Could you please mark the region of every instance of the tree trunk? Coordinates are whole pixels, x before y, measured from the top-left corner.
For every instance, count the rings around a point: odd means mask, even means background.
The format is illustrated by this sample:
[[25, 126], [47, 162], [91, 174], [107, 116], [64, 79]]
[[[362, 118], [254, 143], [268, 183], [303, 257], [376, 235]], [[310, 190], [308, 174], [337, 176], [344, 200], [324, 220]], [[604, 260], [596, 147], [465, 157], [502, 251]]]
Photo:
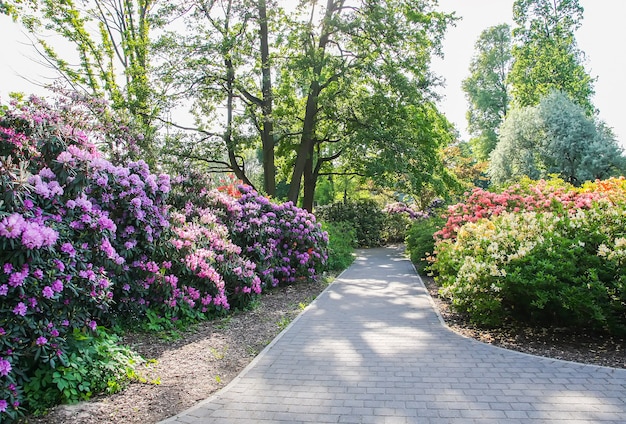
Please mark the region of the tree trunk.
[[303, 175], [304, 177], [304, 193], [302, 207], [309, 212], [312, 212], [313, 208], [315, 191], [317, 178], [317, 174], [314, 170], [313, 165], [313, 148], [311, 148], [305, 166]]
[[271, 79], [271, 73], [269, 57], [268, 28], [266, 8], [266, 0], [259, 0], [258, 4], [260, 27], [260, 37], [262, 72], [262, 104], [263, 126], [261, 135], [262, 141], [263, 160], [264, 188], [267, 195], [274, 196], [276, 192], [274, 149], [274, 135], [272, 115], [272, 107], [273, 101]]
[[[326, 46], [329, 42], [330, 30], [329, 25], [333, 15], [343, 5], [343, 1], [336, 2], [333, 0], [327, 0], [327, 4], [323, 23], [323, 27], [317, 49], [312, 49], [311, 55], [313, 56], [315, 65], [314, 64], [312, 79], [309, 87], [302, 134], [290, 183], [288, 195], [288, 200], [296, 203], [299, 195], [303, 176], [307, 167], [310, 166], [312, 171], [313, 161], [313, 148], [318, 109], [318, 100], [321, 90], [320, 79], [323, 67]], [[312, 209], [313, 193], [308, 193], [307, 202], [311, 202], [309, 205]], [[315, 188], [315, 183], [308, 188]]]

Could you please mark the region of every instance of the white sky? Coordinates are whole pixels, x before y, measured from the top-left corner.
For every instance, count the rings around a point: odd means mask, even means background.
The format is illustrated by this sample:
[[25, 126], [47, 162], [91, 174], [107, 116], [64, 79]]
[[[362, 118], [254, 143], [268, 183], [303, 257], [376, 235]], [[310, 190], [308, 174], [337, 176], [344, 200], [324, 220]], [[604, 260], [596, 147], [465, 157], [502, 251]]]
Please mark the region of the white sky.
[[[626, 0], [578, 0], [585, 10], [582, 26], [576, 34], [578, 45], [587, 55], [586, 69], [592, 76], [596, 77], [594, 105], [600, 110], [600, 116], [615, 132], [622, 145], [626, 145], [626, 116], [623, 105], [626, 100], [626, 27], [623, 22], [626, 12]], [[439, 9], [448, 12], [455, 11], [462, 19], [456, 26], [449, 29], [444, 42], [444, 60], [435, 59], [432, 69], [446, 80], [446, 86], [439, 91], [444, 97], [439, 108], [455, 125], [463, 140], [467, 139], [465, 114], [467, 105], [461, 86], [461, 81], [468, 76], [469, 63], [474, 52], [474, 44], [481, 32], [488, 27], [502, 23], [512, 24], [512, 0], [439, 0]], [[52, 76], [51, 72], [36, 63], [37, 55], [19, 26], [3, 14], [0, 18], [0, 38], [2, 45], [2, 53], [0, 57], [0, 98], [6, 100], [8, 93], [13, 91], [46, 94], [39, 85], [49, 83]]]

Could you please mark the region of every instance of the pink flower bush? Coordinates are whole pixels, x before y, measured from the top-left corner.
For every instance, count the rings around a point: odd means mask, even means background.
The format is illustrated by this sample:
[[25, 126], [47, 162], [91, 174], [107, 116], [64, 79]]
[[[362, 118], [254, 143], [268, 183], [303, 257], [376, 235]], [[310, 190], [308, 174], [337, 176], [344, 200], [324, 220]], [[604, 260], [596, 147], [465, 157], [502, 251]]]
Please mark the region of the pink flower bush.
[[201, 201], [218, 212], [218, 217], [228, 228], [234, 243], [241, 247], [243, 256], [256, 264], [258, 272], [264, 284], [271, 287], [294, 283], [304, 278], [316, 278], [327, 260], [328, 236], [317, 222], [315, 216], [289, 202], [282, 204], [277, 204], [260, 195], [250, 187], [241, 185], [237, 188], [241, 194], [237, 199], [216, 190], [205, 192]]
[[[246, 307], [254, 296], [261, 293], [261, 281], [256, 273], [256, 265], [241, 256], [241, 248], [230, 241], [228, 230], [224, 225], [218, 222], [217, 218], [212, 211], [197, 209], [199, 216], [187, 223], [185, 216], [177, 216], [173, 230], [174, 236], [170, 241], [177, 254], [178, 261], [173, 261], [172, 268], [177, 268], [187, 284], [193, 283], [195, 299], [188, 295], [189, 285], [177, 285], [178, 281], [172, 283], [171, 297], [167, 301], [176, 306], [181, 300], [191, 307], [199, 306], [200, 312], [205, 313], [210, 309], [219, 311], [233, 307]], [[186, 265], [182, 269], [181, 264]], [[198, 305], [197, 299], [201, 299]]]
[[481, 219], [499, 215], [505, 212], [536, 211], [552, 211], [560, 209], [573, 210], [581, 208], [589, 209], [593, 201], [603, 196], [596, 192], [582, 192], [558, 180], [554, 180], [549, 182], [542, 180], [530, 186], [529, 181], [509, 187], [501, 193], [493, 193], [480, 188], [474, 188], [471, 193], [466, 193], [466, 198], [464, 202], [449, 206], [445, 216], [447, 221], [443, 228], [435, 234], [435, 239], [454, 239], [458, 230], [467, 222], [476, 222]]

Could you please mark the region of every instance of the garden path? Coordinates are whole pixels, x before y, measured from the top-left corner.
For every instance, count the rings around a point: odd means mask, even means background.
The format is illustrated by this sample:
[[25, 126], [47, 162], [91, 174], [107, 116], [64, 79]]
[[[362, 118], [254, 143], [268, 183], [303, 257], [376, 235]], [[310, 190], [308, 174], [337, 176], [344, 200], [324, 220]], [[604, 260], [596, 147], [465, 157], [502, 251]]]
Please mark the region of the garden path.
[[163, 424], [218, 423], [459, 423], [626, 423], [626, 370], [586, 365], [532, 356], [484, 344], [458, 335], [443, 325], [421, 280], [400, 247], [359, 250], [357, 260], [324, 292], [233, 381], [224, 389], [188, 410], [161, 423]]

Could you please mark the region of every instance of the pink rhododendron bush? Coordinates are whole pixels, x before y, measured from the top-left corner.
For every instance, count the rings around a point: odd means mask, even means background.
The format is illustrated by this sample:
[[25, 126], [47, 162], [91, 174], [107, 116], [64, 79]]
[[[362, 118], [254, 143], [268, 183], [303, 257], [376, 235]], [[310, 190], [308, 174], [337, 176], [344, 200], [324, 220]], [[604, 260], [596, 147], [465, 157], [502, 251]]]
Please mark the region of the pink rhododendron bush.
[[436, 278], [441, 287], [441, 293], [450, 299], [457, 309], [468, 314], [474, 322], [484, 325], [497, 326], [508, 320], [533, 324], [587, 329], [622, 334], [626, 332], [626, 183], [622, 177], [588, 184], [578, 189], [557, 180], [533, 182], [529, 181], [513, 186], [501, 193], [492, 193], [477, 189], [468, 195], [466, 202], [451, 206], [447, 213], [447, 223], [436, 235], [436, 257], [431, 267], [438, 274]]
[[219, 191], [204, 189], [199, 205], [189, 201], [179, 210], [167, 204], [171, 188], [169, 175], [154, 175], [143, 161], [115, 165], [106, 159], [91, 140], [101, 140], [103, 128], [89, 124], [79, 103], [52, 105], [33, 97], [26, 102], [0, 107], [0, 422], [11, 421], [24, 411], [39, 411], [57, 403], [83, 400], [98, 392], [120, 390], [120, 381], [133, 375], [132, 368], [138, 359], [128, 350], [117, 346], [117, 338], [104, 328], [132, 321], [149, 329], [151, 325], [209, 318], [233, 308], [245, 308], [265, 287], [315, 277], [325, 264], [327, 239], [312, 215], [290, 204], [276, 205], [246, 187], [241, 187], [237, 198]]
[[202, 219], [207, 210], [216, 215], [216, 220], [226, 227], [233, 242], [241, 248], [240, 255], [255, 264], [259, 275], [264, 286], [273, 287], [280, 285], [292, 284], [304, 279], [316, 278], [327, 262], [328, 236], [317, 222], [315, 216], [289, 202], [282, 204], [273, 203], [248, 186], [231, 184], [214, 190], [201, 189], [195, 196], [193, 203], [184, 197], [178, 201], [185, 204], [184, 209], [189, 217]]

